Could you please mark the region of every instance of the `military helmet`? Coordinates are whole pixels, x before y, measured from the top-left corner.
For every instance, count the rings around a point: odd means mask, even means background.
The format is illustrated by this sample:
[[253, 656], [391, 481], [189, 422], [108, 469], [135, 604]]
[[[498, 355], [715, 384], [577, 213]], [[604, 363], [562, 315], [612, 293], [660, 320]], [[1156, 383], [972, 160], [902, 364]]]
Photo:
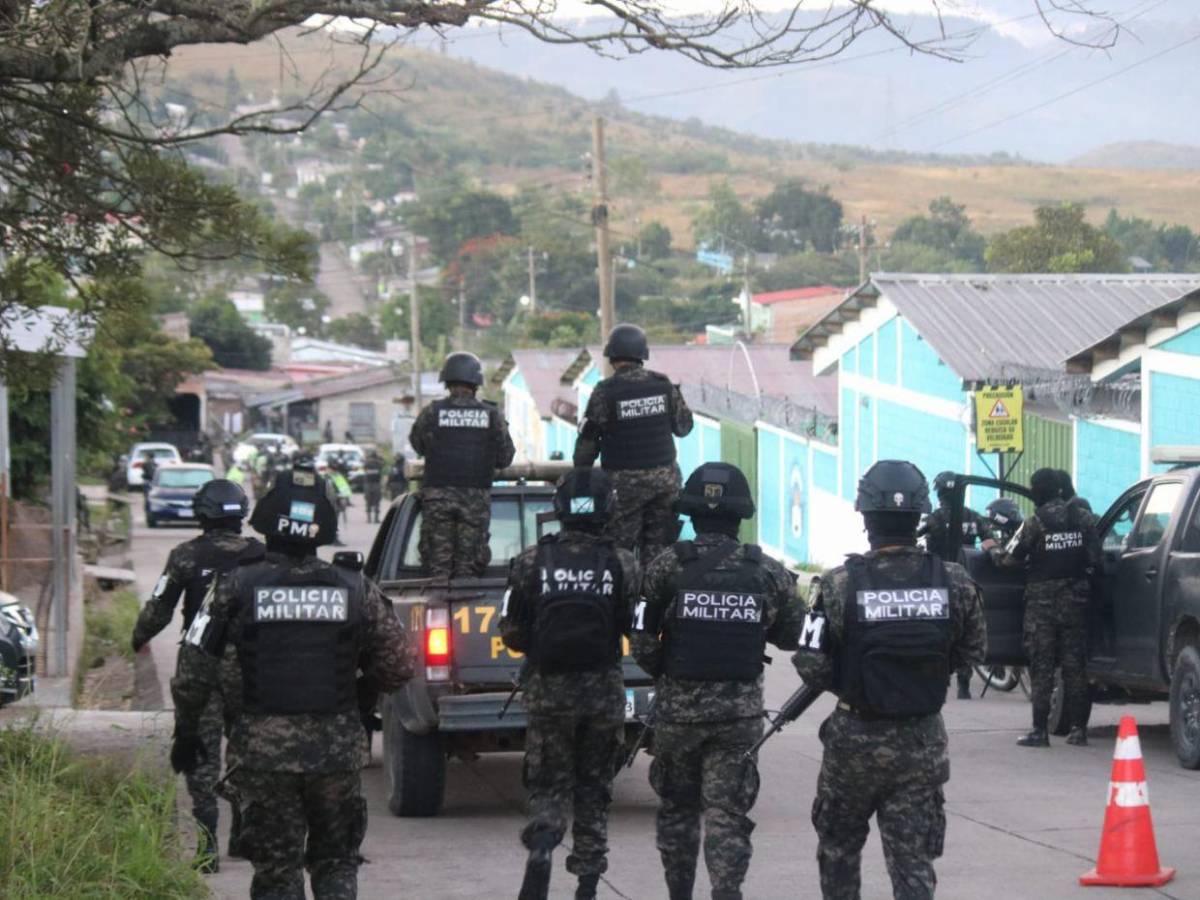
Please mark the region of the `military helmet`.
[[481, 362], [477, 356], [469, 352], [461, 351], [449, 354], [444, 361], [439, 377], [440, 381], [446, 384], [453, 383], [462, 383], [477, 386], [483, 385], [483, 371]]
[[603, 469], [588, 467], [576, 467], [561, 478], [556, 487], [553, 503], [557, 518], [564, 523], [591, 523], [602, 524], [608, 521], [615, 505], [615, 492], [609, 475]]
[[1023, 516], [1018, 505], [1012, 498], [1002, 497], [990, 502], [986, 508], [986, 516], [989, 522], [998, 529], [1010, 533], [1016, 530], [1023, 522]]
[[957, 479], [957, 475], [952, 471], [947, 470], [939, 473], [935, 476], [933, 483], [933, 489], [936, 494], [941, 495], [954, 489]]
[[907, 461], [893, 460], [881, 460], [872, 465], [859, 480], [855, 509], [860, 513], [877, 512], [918, 514], [930, 512], [929, 487], [925, 477], [915, 465]]
[[249, 509], [248, 498], [241, 486], [232, 481], [222, 478], [209, 480], [199, 488], [193, 498], [193, 508], [196, 518], [202, 522], [229, 518], [244, 519], [248, 513]]
[[711, 462], [703, 464], [690, 474], [676, 507], [679, 513], [690, 517], [707, 516], [726, 518], [748, 519], [754, 515], [755, 507], [748, 482], [741, 470], [731, 464], [720, 462]]
[[603, 352], [605, 357], [609, 359], [628, 359], [646, 361], [649, 357], [648, 341], [644, 330], [638, 326], [631, 324], [618, 324], [611, 330]]
[[314, 548], [334, 542], [337, 536], [337, 513], [335, 504], [331, 501], [325, 480], [309, 467], [298, 467], [279, 473], [274, 485], [256, 505], [250, 520], [250, 526], [263, 535]]

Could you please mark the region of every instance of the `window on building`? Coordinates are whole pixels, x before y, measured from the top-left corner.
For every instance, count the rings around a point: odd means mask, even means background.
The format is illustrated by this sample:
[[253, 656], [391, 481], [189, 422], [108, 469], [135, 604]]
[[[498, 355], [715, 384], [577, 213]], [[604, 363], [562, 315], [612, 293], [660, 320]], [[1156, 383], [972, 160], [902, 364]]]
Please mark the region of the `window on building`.
[[376, 437], [376, 407], [374, 403], [364, 402], [351, 402], [349, 406], [349, 429], [355, 441], [374, 441]]
[[1129, 542], [1130, 549], [1155, 547], [1161, 542], [1170, 525], [1171, 517], [1183, 488], [1181, 482], [1162, 482], [1152, 488], [1140, 520]]

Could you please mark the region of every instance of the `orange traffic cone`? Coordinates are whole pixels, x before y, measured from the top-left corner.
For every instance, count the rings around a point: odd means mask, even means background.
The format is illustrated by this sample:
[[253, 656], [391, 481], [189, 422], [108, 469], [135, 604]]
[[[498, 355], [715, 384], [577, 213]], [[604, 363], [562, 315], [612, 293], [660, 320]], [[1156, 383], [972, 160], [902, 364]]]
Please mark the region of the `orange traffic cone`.
[[1080, 877], [1080, 884], [1087, 886], [1160, 886], [1172, 880], [1176, 870], [1160, 867], [1151, 818], [1144, 766], [1136, 724], [1134, 717], [1126, 716], [1121, 719], [1116, 744], [1105, 820], [1097, 865], [1094, 869]]

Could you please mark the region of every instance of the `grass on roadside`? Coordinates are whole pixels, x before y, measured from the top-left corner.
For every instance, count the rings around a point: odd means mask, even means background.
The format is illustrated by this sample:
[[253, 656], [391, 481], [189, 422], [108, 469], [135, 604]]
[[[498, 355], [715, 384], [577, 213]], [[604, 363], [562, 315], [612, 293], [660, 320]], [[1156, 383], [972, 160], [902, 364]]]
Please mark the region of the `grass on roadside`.
[[173, 783], [141, 772], [123, 773], [104, 763], [76, 756], [59, 741], [26, 729], [0, 730], [0, 891], [7, 900], [53, 897], [120, 898], [191, 898], [208, 896], [202, 879], [182, 856], [173, 825], [175, 804]]
[[103, 660], [115, 654], [120, 656], [132, 666], [134, 662], [134, 654], [130, 643], [134, 626], [140, 611], [140, 604], [137, 594], [131, 589], [125, 588], [109, 594], [99, 593], [87, 597], [85, 603], [85, 635], [80, 664], [77, 669], [74, 695], [77, 705], [83, 700], [85, 683], [89, 671], [103, 664]]

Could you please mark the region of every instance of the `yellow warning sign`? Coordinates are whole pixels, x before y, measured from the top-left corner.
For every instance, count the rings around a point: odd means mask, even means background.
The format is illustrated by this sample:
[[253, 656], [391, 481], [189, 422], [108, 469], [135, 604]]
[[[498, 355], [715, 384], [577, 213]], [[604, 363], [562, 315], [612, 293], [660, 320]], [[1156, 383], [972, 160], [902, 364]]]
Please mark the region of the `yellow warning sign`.
[[1023, 394], [1021, 385], [1008, 387], [989, 386], [975, 391], [976, 444], [979, 452], [1023, 452]]

